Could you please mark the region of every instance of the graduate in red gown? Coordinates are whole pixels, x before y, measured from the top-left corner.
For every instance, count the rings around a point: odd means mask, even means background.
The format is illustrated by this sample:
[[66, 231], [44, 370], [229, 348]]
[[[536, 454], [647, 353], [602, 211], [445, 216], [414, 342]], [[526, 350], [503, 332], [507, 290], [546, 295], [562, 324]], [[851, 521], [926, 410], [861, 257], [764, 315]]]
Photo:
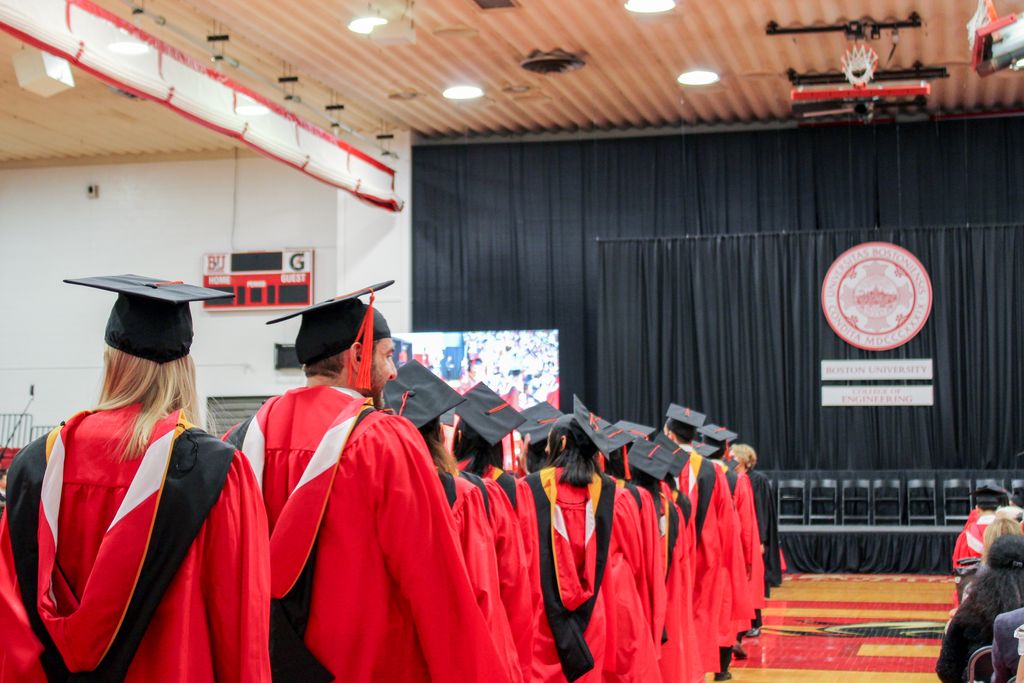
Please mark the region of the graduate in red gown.
[[[391, 284], [387, 282], [330, 300], [272, 322], [302, 315], [295, 348], [307, 378], [307, 386], [268, 400], [257, 413], [230, 432], [226, 439], [241, 446], [262, 484], [270, 529], [271, 573], [271, 658], [275, 676], [283, 680], [361, 682], [393, 680], [459, 683], [472, 680], [506, 681], [508, 677], [495, 649], [467, 573], [451, 511], [422, 438], [410, 421], [376, 410], [384, 385], [395, 376], [391, 335], [384, 317], [373, 306], [374, 293]], [[369, 294], [369, 306], [358, 298]]]
[[[693, 612], [694, 566], [696, 550], [696, 539], [690, 497], [679, 494], [679, 479], [689, 462], [689, 453], [662, 433], [658, 433], [653, 439], [670, 453], [669, 470], [663, 480], [664, 490], [675, 505], [680, 517], [679, 557], [680, 573], [677, 583], [670, 583], [668, 587], [668, 604], [666, 622], [674, 618], [679, 620], [678, 630], [682, 633], [682, 656], [686, 666], [684, 681], [704, 681], [704, 675]], [[665, 657], [677, 656], [675, 652], [667, 653], [663, 651], [662, 662], [663, 669], [672, 660]]]
[[[43, 649], [40, 661], [50, 681], [63, 681], [76, 674], [90, 680], [149, 682], [271, 681], [267, 645], [270, 584], [266, 519], [255, 478], [243, 455], [192, 425], [197, 413], [194, 366], [189, 351], [193, 335], [189, 301], [223, 298], [225, 293], [159, 279], [127, 275], [66, 281], [119, 293], [107, 324], [103, 383], [98, 407], [75, 414], [55, 430], [25, 447], [14, 460], [0, 540], [4, 576], [16, 579], [16, 589]], [[4, 662], [2, 680], [26, 681]], [[8, 662], [25, 653], [6, 652]]]
[[[612, 540], [623, 516], [636, 516], [636, 506], [612, 479], [599, 473], [596, 461], [598, 449], [586, 417], [573, 413], [557, 420], [549, 436], [550, 465], [518, 482], [519, 503], [518, 510], [530, 562], [532, 587], [539, 617], [530, 682], [600, 681], [610, 668], [606, 659], [622, 646], [608, 642], [615, 632], [608, 622], [614, 611], [606, 604], [628, 585], [612, 585], [609, 571], [611, 563], [624, 561]], [[634, 521], [630, 528], [635, 532], [639, 525]]]
[[759, 522], [762, 513], [756, 508], [757, 499], [748, 470], [748, 463], [756, 465], [756, 454], [750, 446], [745, 444], [732, 445], [730, 452], [733, 457], [730, 461], [738, 478], [735, 498], [737, 509], [743, 528], [745, 555], [750, 558], [750, 571], [749, 580], [751, 604], [755, 611], [755, 618], [747, 635], [753, 636], [757, 632], [753, 630], [759, 627], [761, 610], [766, 606], [766, 595], [764, 547]]
[[497, 549], [502, 602], [516, 642], [516, 649], [525, 674], [529, 676], [537, 617], [529, 589], [529, 568], [522, 533], [516, 512], [518, 497], [515, 477], [501, 469], [504, 439], [515, 429], [523, 425], [526, 419], [487, 385], [479, 383], [464, 395], [465, 401], [454, 410], [460, 418], [454, 433], [454, 455], [460, 469], [482, 478], [490, 495], [490, 511]]
[[[720, 621], [719, 634], [720, 662], [722, 673], [726, 673], [732, 658], [745, 659], [746, 654], [740, 643], [742, 637], [749, 628], [754, 616], [749, 584], [751, 567], [743, 539], [745, 531], [737, 509], [735, 496], [739, 481], [737, 475], [724, 461], [730, 442], [738, 438], [737, 434], [720, 425], [706, 424], [696, 431], [705, 439], [705, 444], [710, 451], [701, 454], [714, 463], [725, 486], [731, 505], [724, 506], [720, 516], [725, 521], [722, 525], [725, 564], [729, 572], [730, 588]], [[749, 528], [745, 532], [752, 538], [757, 529]]]
[[411, 360], [398, 370], [396, 379], [385, 385], [383, 397], [387, 408], [396, 414], [410, 420], [420, 432], [436, 469], [452, 511], [469, 577], [476, 593], [477, 602], [490, 629], [495, 648], [511, 682], [523, 681], [523, 673], [510, 626], [501, 598], [494, 534], [489, 519], [490, 495], [482, 479], [467, 472], [460, 472], [451, 453], [445, 447], [439, 419], [441, 415], [455, 408], [466, 399], [417, 361]]
[[686, 542], [682, 515], [672, 496], [672, 490], [663, 482], [673, 464], [676, 448], [639, 438], [629, 449], [630, 465], [634, 483], [652, 496], [657, 513], [659, 535], [658, 542], [658, 565], [660, 577], [666, 587], [666, 614], [664, 631], [660, 640], [660, 668], [662, 680], [669, 683], [693, 680], [687, 640], [693, 635], [685, 631], [684, 612], [688, 607], [687, 584], [688, 580], [684, 549]]
[[729, 605], [731, 585], [726, 545], [724, 541], [730, 539], [732, 531], [727, 514], [732, 508], [732, 502], [724, 476], [717, 467], [698, 453], [691, 445], [697, 430], [706, 420], [706, 416], [690, 408], [673, 403], [668, 407], [663, 434], [689, 453], [689, 459], [679, 478], [680, 495], [689, 497], [695, 538], [693, 609], [695, 629], [699, 636], [700, 654], [704, 672], [716, 672], [715, 680], [730, 680], [731, 675], [723, 669], [717, 634], [723, 614], [723, 606]]
[[978, 558], [982, 557], [984, 546], [984, 533], [987, 528], [995, 519], [995, 512], [1000, 505], [1006, 505], [1008, 501], [1008, 492], [1001, 487], [986, 484], [971, 493], [975, 501], [975, 506], [969, 518], [957, 539], [954, 549], [952, 561], [954, 570], [960, 560], [968, 558]]

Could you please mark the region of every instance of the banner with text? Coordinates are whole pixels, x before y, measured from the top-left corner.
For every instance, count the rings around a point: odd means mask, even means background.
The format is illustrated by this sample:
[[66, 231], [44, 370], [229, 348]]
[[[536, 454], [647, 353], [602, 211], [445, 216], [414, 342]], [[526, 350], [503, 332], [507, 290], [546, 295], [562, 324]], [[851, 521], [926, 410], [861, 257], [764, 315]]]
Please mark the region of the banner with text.
[[862, 386], [823, 386], [821, 406], [828, 407], [911, 406], [934, 406], [934, 390], [932, 385], [888, 385]]

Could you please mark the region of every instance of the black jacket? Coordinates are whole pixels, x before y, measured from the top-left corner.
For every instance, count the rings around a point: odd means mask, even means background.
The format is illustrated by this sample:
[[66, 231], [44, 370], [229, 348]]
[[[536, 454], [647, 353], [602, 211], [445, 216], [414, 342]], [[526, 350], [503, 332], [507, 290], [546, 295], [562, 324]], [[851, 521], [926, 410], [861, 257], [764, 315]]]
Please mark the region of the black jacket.
[[935, 670], [942, 683], [962, 683], [968, 662], [972, 653], [978, 649], [992, 643], [992, 619], [981, 622], [974, 622], [972, 617], [965, 619], [959, 611], [948, 625], [942, 644]]

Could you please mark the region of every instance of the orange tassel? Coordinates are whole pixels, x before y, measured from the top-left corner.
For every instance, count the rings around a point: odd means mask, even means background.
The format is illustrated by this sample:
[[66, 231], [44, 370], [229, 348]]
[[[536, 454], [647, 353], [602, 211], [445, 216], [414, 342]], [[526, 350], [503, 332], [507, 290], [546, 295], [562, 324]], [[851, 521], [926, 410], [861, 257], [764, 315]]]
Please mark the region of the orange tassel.
[[628, 457], [628, 448], [624, 448], [623, 451], [624, 476], [627, 481], [631, 480], [631, 474], [629, 466]]
[[371, 374], [373, 361], [374, 307], [375, 293], [371, 289], [368, 306], [356, 338], [356, 340], [361, 342], [362, 350], [362, 357], [357, 371], [353, 372], [354, 364], [349, 364], [348, 376], [350, 385], [358, 391], [369, 391], [371, 387]]

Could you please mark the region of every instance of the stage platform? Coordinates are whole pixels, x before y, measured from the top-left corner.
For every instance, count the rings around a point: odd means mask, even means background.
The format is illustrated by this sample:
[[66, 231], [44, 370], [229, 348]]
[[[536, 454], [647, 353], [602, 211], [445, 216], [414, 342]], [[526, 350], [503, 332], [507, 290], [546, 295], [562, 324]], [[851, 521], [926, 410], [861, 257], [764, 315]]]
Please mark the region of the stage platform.
[[953, 589], [951, 579], [935, 576], [787, 575], [781, 588], [775, 589], [764, 611], [764, 625], [760, 638], [743, 640], [749, 659], [731, 664], [735, 683], [818, 683], [923, 683], [935, 681], [934, 666], [952, 599]]
[[781, 525], [779, 529], [782, 547], [789, 572], [816, 573], [907, 574], [950, 574], [953, 549], [962, 526], [833, 526]]

